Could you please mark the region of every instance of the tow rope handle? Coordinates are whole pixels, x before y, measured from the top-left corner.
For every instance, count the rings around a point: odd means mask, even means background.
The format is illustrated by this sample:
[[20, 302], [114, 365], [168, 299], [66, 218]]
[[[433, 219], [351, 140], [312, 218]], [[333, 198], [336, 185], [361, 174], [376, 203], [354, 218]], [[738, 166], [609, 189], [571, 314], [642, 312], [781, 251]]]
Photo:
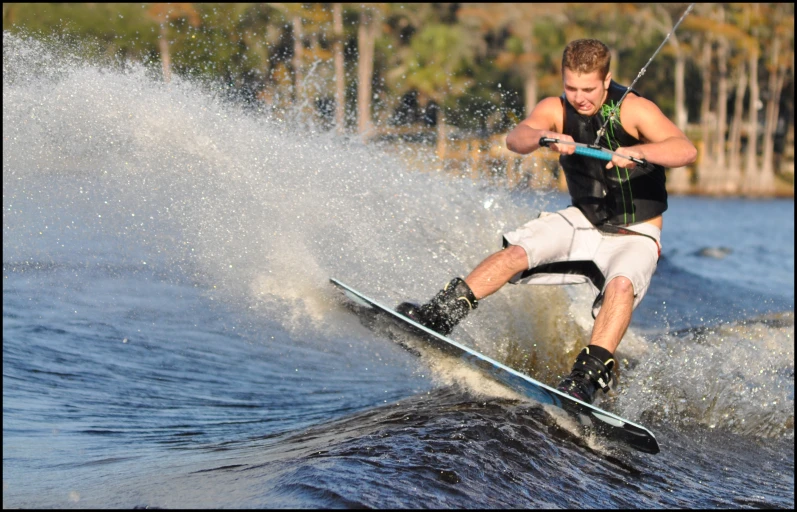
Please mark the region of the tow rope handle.
[[611, 161], [614, 154], [632, 161], [639, 165], [647, 167], [651, 165], [646, 160], [620, 154], [606, 149], [596, 145], [588, 146], [589, 145], [574, 142], [564, 141], [554, 138], [543, 137], [539, 141], [540, 147], [548, 147], [553, 143], [559, 143], [575, 145], [575, 154], [589, 157], [605, 161]]

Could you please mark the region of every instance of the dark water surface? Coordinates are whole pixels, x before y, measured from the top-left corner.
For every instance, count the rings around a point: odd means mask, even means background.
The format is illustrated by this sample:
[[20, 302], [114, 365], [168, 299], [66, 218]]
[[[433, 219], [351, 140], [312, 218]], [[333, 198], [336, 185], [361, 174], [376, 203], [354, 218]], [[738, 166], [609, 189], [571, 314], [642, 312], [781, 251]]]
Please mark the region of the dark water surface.
[[[658, 272], [618, 352], [620, 384], [601, 406], [654, 430], [663, 450], [657, 456], [628, 452], [583, 434], [566, 419], [438, 356], [415, 356], [361, 325], [326, 279], [334, 275], [384, 303], [427, 298], [454, 275], [462, 275], [500, 245], [501, 232], [567, 202], [563, 196], [523, 190], [508, 191], [435, 172], [417, 173], [383, 150], [226, 104], [210, 89], [177, 79], [166, 87], [132, 64], [122, 71], [85, 63], [47, 45], [3, 34], [3, 507], [326, 507], [471, 508], [483, 507], [652, 508], [794, 508], [794, 202], [671, 197]], [[554, 383], [587, 337], [590, 298], [584, 289], [509, 287], [489, 298], [451, 336], [542, 380]]]

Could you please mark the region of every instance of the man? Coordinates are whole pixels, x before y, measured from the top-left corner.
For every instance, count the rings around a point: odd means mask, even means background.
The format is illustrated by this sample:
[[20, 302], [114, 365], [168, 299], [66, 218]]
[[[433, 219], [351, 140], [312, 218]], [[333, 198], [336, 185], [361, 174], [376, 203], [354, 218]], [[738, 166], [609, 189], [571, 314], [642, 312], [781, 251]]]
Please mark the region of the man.
[[[541, 138], [559, 139], [550, 148], [559, 153], [572, 201], [571, 206], [555, 213], [543, 212], [540, 217], [504, 235], [502, 250], [486, 258], [465, 279], [455, 278], [429, 302], [423, 305], [404, 302], [396, 310], [445, 335], [485, 298], [507, 283], [566, 284], [590, 282], [597, 295], [592, 311], [595, 320], [589, 345], [579, 354], [570, 374], [559, 383], [557, 389], [587, 403], [592, 403], [598, 390], [608, 391], [612, 382], [613, 355], [629, 325], [633, 310], [643, 298], [656, 267], [661, 248], [662, 213], [667, 209], [664, 167], [679, 167], [695, 162], [697, 152], [693, 144], [652, 102], [632, 91], [623, 99], [626, 88], [612, 81], [609, 50], [602, 42], [590, 39], [572, 41], [564, 50], [562, 62], [564, 92], [561, 97], [548, 97], [539, 102], [529, 116], [507, 135], [507, 147], [516, 153], [529, 154], [539, 148]], [[566, 142], [593, 143], [600, 132], [599, 145], [616, 153], [609, 162], [574, 154], [576, 146]], [[645, 160], [652, 165], [642, 166], [617, 154]]]

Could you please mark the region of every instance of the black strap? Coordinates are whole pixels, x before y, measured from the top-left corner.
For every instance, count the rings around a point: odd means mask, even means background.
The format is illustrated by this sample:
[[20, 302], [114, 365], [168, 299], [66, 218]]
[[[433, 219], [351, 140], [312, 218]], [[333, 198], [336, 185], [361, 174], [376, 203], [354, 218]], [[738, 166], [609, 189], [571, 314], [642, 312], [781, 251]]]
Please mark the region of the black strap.
[[564, 261], [542, 264], [522, 272], [520, 279], [524, 279], [536, 274], [564, 274], [581, 275], [591, 280], [598, 290], [602, 290], [605, 283], [605, 277], [596, 264], [590, 260], [579, 260], [575, 261]]

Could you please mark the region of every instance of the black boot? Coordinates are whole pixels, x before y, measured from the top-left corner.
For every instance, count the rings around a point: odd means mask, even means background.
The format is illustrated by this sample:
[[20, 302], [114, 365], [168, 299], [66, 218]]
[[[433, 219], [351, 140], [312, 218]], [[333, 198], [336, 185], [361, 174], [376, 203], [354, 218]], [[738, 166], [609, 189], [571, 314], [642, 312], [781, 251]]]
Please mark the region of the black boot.
[[428, 303], [421, 306], [407, 302], [402, 303], [396, 308], [397, 312], [443, 335], [448, 335], [455, 326], [472, 310], [477, 308], [478, 302], [475, 296], [465, 281], [460, 278], [454, 278], [445, 288], [437, 293]]
[[[565, 377], [557, 387], [558, 390], [591, 405], [599, 388], [607, 393], [613, 383], [612, 372], [615, 362], [610, 352], [600, 347], [591, 345], [584, 348], [578, 356], [569, 376]], [[592, 347], [592, 353], [589, 352]]]

